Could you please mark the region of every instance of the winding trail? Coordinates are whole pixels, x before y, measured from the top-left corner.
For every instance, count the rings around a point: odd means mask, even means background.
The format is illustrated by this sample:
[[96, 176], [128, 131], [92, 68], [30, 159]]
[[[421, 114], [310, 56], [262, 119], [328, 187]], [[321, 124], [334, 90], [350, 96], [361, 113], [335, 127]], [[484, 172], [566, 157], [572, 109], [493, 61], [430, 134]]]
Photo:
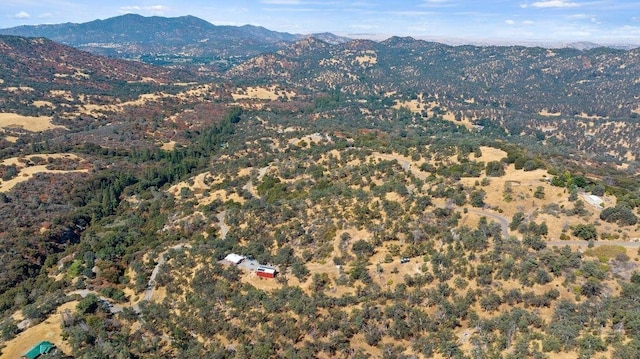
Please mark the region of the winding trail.
[[504, 217], [498, 214], [484, 210], [476, 208], [468, 208], [468, 212], [491, 218], [497, 221], [501, 225], [502, 229], [502, 234], [504, 238], [509, 238], [509, 221]]
[[229, 231], [229, 227], [228, 226], [225, 222], [226, 215], [226, 211], [222, 211], [215, 216], [218, 220], [218, 224], [220, 228], [221, 235], [221, 239], [226, 239], [226, 237]]
[[107, 303], [109, 311], [113, 314], [115, 314], [123, 311], [124, 307], [122, 304], [115, 304], [111, 303], [110, 299], [100, 295], [98, 292], [92, 290], [84, 289], [76, 290], [66, 294], [69, 296], [75, 295], [79, 295], [83, 298], [86, 298], [88, 295], [93, 294], [97, 296], [103, 303]]
[[171, 250], [178, 250], [184, 248], [184, 247], [189, 248], [193, 247], [189, 244], [180, 243], [170, 247], [158, 255], [156, 258], [157, 263], [153, 270], [143, 297], [136, 303], [132, 305], [132, 307], [136, 313], [140, 313], [139, 303], [143, 301], [150, 301], [152, 297], [155, 290], [156, 284], [156, 278], [162, 265], [166, 264], [166, 254]]
[[[561, 247], [566, 246], [587, 248], [590, 242], [586, 241], [562, 240], [553, 240], [546, 242], [548, 246], [556, 246]], [[595, 246], [601, 246], [605, 245], [620, 246], [626, 248], [640, 248], [640, 242], [634, 242], [612, 241], [594, 241], [593, 244]]]
[[[161, 266], [166, 263], [166, 254], [172, 250], [178, 250], [184, 248], [191, 248], [191, 244], [180, 243], [168, 248], [156, 257], [156, 263], [149, 280], [143, 296], [136, 302], [130, 306], [137, 314], [141, 314], [140, 305], [141, 301], [150, 301], [155, 290], [156, 284], [156, 278], [159, 273]], [[103, 302], [108, 304], [110, 312], [114, 314], [117, 313], [122, 312], [125, 307], [130, 307], [127, 305], [112, 303], [110, 299], [100, 295], [101, 294], [93, 290], [85, 289], [77, 290], [67, 293], [67, 295], [79, 295], [84, 298], [90, 294], [94, 294]]]
[[[249, 192], [255, 197], [259, 197], [256, 191], [253, 183], [250, 179], [243, 187], [243, 189], [247, 190]], [[270, 165], [268, 165], [268, 166], [260, 168], [258, 174], [257, 181], [259, 181], [265, 176], [268, 169], [269, 169]]]

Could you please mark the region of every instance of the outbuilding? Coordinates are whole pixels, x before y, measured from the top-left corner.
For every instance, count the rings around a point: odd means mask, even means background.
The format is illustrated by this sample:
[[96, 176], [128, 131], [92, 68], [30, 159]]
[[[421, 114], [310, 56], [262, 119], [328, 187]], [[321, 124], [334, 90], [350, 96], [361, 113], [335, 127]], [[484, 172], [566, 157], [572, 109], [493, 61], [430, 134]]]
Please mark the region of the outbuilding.
[[261, 265], [256, 269], [256, 273], [258, 277], [267, 278], [274, 278], [277, 272], [275, 268]]
[[41, 341], [20, 357], [23, 359], [34, 359], [39, 357], [50, 352], [55, 348], [54, 344], [48, 341]]
[[231, 253], [232, 254], [228, 254], [225, 258], [225, 260], [235, 265], [237, 265], [242, 262], [245, 258], [246, 257], [237, 254]]

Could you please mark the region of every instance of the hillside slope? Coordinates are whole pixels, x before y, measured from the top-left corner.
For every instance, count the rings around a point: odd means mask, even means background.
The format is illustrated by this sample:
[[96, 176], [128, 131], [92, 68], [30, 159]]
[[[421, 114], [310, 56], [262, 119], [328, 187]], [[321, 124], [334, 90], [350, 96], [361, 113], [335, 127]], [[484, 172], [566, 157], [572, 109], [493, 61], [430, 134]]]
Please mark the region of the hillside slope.
[[[273, 31], [260, 27], [248, 25], [242, 26], [217, 26], [193, 16], [169, 18], [155, 16], [147, 17], [134, 14], [127, 14], [116, 17], [79, 24], [71, 23], [48, 25], [22, 26], [0, 30], [0, 34], [33, 37], [45, 37], [81, 49], [113, 57], [136, 58], [147, 55], [144, 59], [150, 60], [179, 55], [186, 58], [216, 58], [245, 57], [277, 50], [286, 43], [301, 39], [307, 35], [293, 34]], [[337, 42], [348, 40], [342, 37], [322, 35]]]

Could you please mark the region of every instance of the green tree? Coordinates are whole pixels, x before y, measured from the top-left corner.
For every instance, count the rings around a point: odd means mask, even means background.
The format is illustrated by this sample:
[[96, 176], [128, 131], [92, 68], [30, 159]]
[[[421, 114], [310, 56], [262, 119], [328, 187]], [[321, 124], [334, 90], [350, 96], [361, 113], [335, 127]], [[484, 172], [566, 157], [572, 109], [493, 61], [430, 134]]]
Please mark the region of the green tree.
[[577, 237], [588, 241], [597, 239], [597, 231], [594, 225], [592, 224], [579, 224], [575, 226], [574, 225], [572, 234]]
[[375, 249], [373, 245], [367, 241], [362, 239], [355, 242], [352, 247], [352, 251], [359, 257], [369, 257], [374, 254]]
[[513, 231], [517, 230], [521, 223], [525, 220], [525, 216], [523, 212], [517, 212], [513, 215], [512, 220], [509, 225], [509, 230]]
[[1, 338], [5, 341], [7, 341], [13, 338], [18, 334], [19, 330], [16, 324], [18, 324], [12, 319], [8, 319], [0, 324], [0, 334]]
[[485, 167], [486, 175], [492, 177], [499, 177], [504, 175], [505, 174], [504, 167], [502, 163], [503, 162], [495, 161], [491, 161], [487, 163]]
[[597, 296], [601, 293], [602, 289], [602, 285], [598, 279], [594, 278], [590, 278], [584, 283], [583, 283], [580, 289], [581, 294], [586, 296], [590, 298]]
[[86, 297], [79, 301], [77, 305], [76, 304], [76, 309], [79, 314], [88, 314], [95, 313], [98, 307], [100, 299], [94, 294], [90, 292]]
[[300, 280], [301, 282], [307, 277], [310, 272], [306, 267], [304, 264], [299, 261], [295, 261], [292, 265], [291, 269], [294, 276]]
[[482, 190], [479, 190], [471, 192], [470, 197], [470, 204], [474, 207], [484, 207], [485, 205], [484, 199], [486, 195], [486, 192]]

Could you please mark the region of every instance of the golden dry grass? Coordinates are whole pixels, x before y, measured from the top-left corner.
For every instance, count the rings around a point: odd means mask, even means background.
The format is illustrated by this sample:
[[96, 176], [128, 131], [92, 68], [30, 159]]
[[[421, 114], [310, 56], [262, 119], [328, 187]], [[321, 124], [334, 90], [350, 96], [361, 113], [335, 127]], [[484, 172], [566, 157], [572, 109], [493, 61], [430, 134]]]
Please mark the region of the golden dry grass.
[[414, 113], [416, 113], [420, 112], [424, 108], [424, 104], [421, 104], [419, 100], [412, 100], [408, 101], [396, 101], [396, 104], [392, 108], [399, 109], [405, 108]]
[[[576, 202], [569, 201], [569, 192], [564, 188], [552, 186], [548, 180], [552, 177], [544, 170], [527, 171], [515, 170], [514, 165], [508, 165], [505, 176], [499, 177], [491, 177], [489, 186], [476, 186], [479, 178], [462, 178], [461, 183], [466, 187], [476, 187], [486, 192], [485, 203], [497, 211], [489, 211], [510, 221], [516, 212], [522, 212], [529, 218], [537, 223], [546, 222], [549, 229], [548, 239], [557, 241], [564, 230], [570, 235], [570, 227], [577, 224], [598, 223], [600, 210], [581, 197], [589, 214], [585, 216], [571, 216], [560, 213], [544, 213], [545, 208], [553, 205], [561, 209], [572, 209]], [[613, 225], [603, 223], [596, 226], [599, 233], [610, 233], [619, 232], [620, 238], [640, 238], [640, 231], [634, 227], [624, 227], [620, 229]], [[479, 217], [473, 213], [463, 214], [462, 223], [469, 225], [475, 225]], [[491, 158], [498, 160], [503, 156], [497, 152], [492, 154], [483, 149], [483, 162]], [[617, 200], [611, 196], [602, 196], [606, 207], [613, 206]], [[544, 199], [534, 198], [534, 193], [539, 186], [544, 189]], [[510, 200], [506, 200], [507, 188], [510, 188]], [[517, 232], [510, 231], [510, 235], [517, 235]], [[486, 152], [488, 157], [484, 157]]]
[[161, 149], [168, 151], [173, 151], [177, 143], [174, 141], [170, 141], [166, 143], [164, 143], [161, 145]]
[[507, 156], [507, 152], [503, 151], [503, 150], [485, 146], [480, 147], [481, 156], [476, 158], [474, 153], [470, 156], [475, 160], [484, 162], [499, 161]]
[[4, 88], [5, 91], [13, 93], [24, 92], [29, 92], [34, 91], [34, 89], [30, 87], [25, 86], [21, 86], [19, 87], [8, 87]]
[[302, 141], [305, 141], [308, 147], [311, 143], [319, 143], [326, 138], [319, 134], [311, 134], [313, 135], [309, 135], [299, 138], [293, 138], [288, 140], [289, 144], [294, 145], [300, 145]]
[[619, 255], [627, 255], [627, 250], [625, 247], [613, 245], [603, 245], [596, 247], [587, 249], [584, 252], [585, 255], [595, 257], [599, 259], [600, 261], [605, 262]]
[[269, 100], [273, 101], [278, 99], [284, 92], [284, 97], [289, 98], [293, 97], [297, 94], [293, 91], [279, 90], [276, 86], [266, 87], [256, 87], [249, 87], [245, 90], [246, 89], [237, 89], [236, 92], [232, 93], [233, 100], [252, 99], [265, 100]]
[[47, 167], [43, 165], [37, 166], [28, 167], [20, 171], [19, 175], [7, 181], [3, 181], [0, 185], [0, 192], [4, 192], [9, 191], [19, 183], [25, 182], [32, 178], [35, 174], [40, 173], [55, 173], [60, 174], [76, 172], [81, 172], [88, 173], [89, 171], [88, 169], [76, 170], [53, 170], [47, 169]]
[[355, 62], [364, 67], [372, 66], [373, 65], [377, 63], [377, 55], [375, 51], [366, 51], [364, 55], [358, 56], [355, 57]]
[[15, 338], [5, 343], [6, 347], [2, 351], [1, 358], [20, 358], [23, 353], [30, 349], [36, 344], [43, 340], [47, 340], [55, 344], [57, 348], [66, 354], [71, 354], [71, 349], [67, 343], [62, 340], [61, 313], [65, 310], [74, 310], [78, 302], [73, 301], [64, 304], [57, 309], [55, 313], [50, 315], [45, 321], [27, 329], [21, 333]]
[[64, 170], [53, 170], [45, 168], [48, 165], [39, 165], [27, 166], [25, 162], [34, 157], [39, 157], [44, 159], [53, 158], [66, 158], [76, 160], [80, 162], [84, 161], [83, 159], [74, 154], [62, 153], [60, 154], [48, 154], [30, 155], [23, 158], [14, 157], [3, 160], [0, 164], [7, 165], [5, 166], [15, 165], [18, 170], [18, 175], [10, 180], [6, 181], [0, 181], [0, 192], [5, 192], [10, 190], [18, 184], [30, 180], [35, 174], [42, 173], [48, 173], [61, 174], [77, 172], [82, 173], [88, 173], [90, 169]]
[[38, 117], [28, 116], [24, 116], [13, 113], [0, 113], [0, 127], [5, 128], [18, 128], [33, 132], [41, 132], [54, 129], [67, 129], [63, 126], [55, 125], [51, 123], [51, 117], [42, 116]]
[[588, 119], [606, 119], [609, 117], [603, 117], [595, 115], [591, 115], [591, 116], [584, 112], [581, 112], [577, 117]]
[[241, 197], [235, 192], [231, 192], [220, 189], [214, 191], [210, 190], [211, 186], [222, 183], [223, 179], [218, 176], [213, 176], [209, 171], [195, 176], [189, 179], [176, 184], [170, 187], [167, 192], [173, 195], [178, 199], [180, 199], [180, 193], [183, 187], [189, 189], [193, 196], [187, 199], [195, 199], [199, 205], [207, 205], [218, 199], [224, 202], [231, 200], [240, 203], [244, 203], [245, 199]]
[[33, 104], [34, 106], [39, 107], [53, 107], [53, 103], [52, 103], [48, 101], [34, 101]]
[[544, 109], [538, 113], [542, 116], [549, 117], [557, 117], [561, 116], [561, 112], [548, 112], [548, 110], [547, 109]]

